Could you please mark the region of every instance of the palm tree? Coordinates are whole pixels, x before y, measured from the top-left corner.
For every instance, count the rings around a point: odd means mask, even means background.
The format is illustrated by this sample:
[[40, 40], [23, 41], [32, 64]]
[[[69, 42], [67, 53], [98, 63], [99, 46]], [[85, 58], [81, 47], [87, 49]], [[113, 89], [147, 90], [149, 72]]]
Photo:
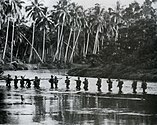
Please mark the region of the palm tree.
[[14, 30], [15, 26], [14, 26], [16, 21], [19, 17], [20, 13], [21, 14], [20, 10], [22, 7], [22, 3], [24, 3], [23, 1], [13, 0], [6, 0], [1, 2], [3, 3], [1, 4], [5, 5], [5, 13], [7, 14], [6, 17], [8, 22], [7, 25], [6, 39], [4, 48], [3, 53], [3, 58], [4, 60], [7, 46], [9, 31], [10, 20], [11, 20], [13, 25], [12, 26], [12, 33], [11, 48], [11, 63], [12, 61], [13, 55], [13, 51], [14, 35]]
[[60, 50], [61, 50], [63, 43], [62, 44], [63, 40], [63, 36], [64, 28], [69, 17], [69, 12], [68, 14], [69, 9], [68, 11], [70, 4], [67, 0], [60, 0], [58, 3], [58, 5], [54, 6], [55, 10], [55, 15], [56, 15], [58, 20], [57, 21], [57, 25], [56, 23], [57, 27], [58, 36], [57, 41], [57, 46], [53, 61], [55, 61], [55, 59], [59, 59], [60, 61], [59, 56], [61, 52]]
[[41, 16], [43, 16], [39, 23], [37, 25], [37, 29], [39, 27], [40, 28], [41, 27], [43, 31], [43, 39], [42, 54], [42, 60], [44, 63], [45, 56], [45, 52], [46, 38], [47, 30], [50, 29], [54, 28], [54, 21], [53, 21], [50, 19], [51, 17], [50, 13], [47, 11], [47, 7], [46, 6], [43, 12], [42, 11], [43, 15]]
[[75, 12], [76, 4], [74, 3], [72, 3], [70, 9], [69, 7], [70, 11], [69, 9], [70, 13], [70, 14], [69, 18], [70, 16], [69, 21], [67, 24], [67, 27], [71, 28], [68, 30], [70, 31], [69, 34], [67, 43], [65, 51], [64, 62], [67, 63], [68, 57], [68, 53], [70, 46], [70, 42], [72, 37], [72, 33], [74, 32], [74, 36], [75, 38], [75, 34], [74, 30], [76, 26], [75, 27], [76, 23], [76, 21], [75, 14], [76, 16]]
[[32, 27], [33, 25], [32, 40], [32, 45], [29, 58], [29, 64], [31, 62], [32, 58], [34, 44], [35, 30], [36, 21], [41, 19], [43, 15], [43, 12], [45, 8], [43, 4], [41, 2], [40, 4], [38, 0], [33, 0], [35, 1], [30, 3], [32, 4], [28, 6], [26, 6], [26, 12], [28, 12], [27, 17], [28, 17], [32, 18], [33, 22]]
[[86, 25], [87, 39], [85, 49], [85, 56], [84, 54], [85, 58], [88, 52], [89, 44], [89, 43], [91, 31], [92, 25], [92, 23], [90, 19], [90, 12], [89, 15], [85, 16], [86, 22], [87, 22]]
[[15, 0], [9, 0], [9, 5], [11, 9], [11, 11], [12, 15], [11, 13], [13, 25], [12, 26], [12, 34], [11, 49], [11, 63], [13, 60], [13, 51], [14, 37], [15, 27], [15, 23], [19, 18], [21, 13], [22, 3], [25, 3], [23, 1]]
[[100, 5], [98, 4], [97, 3], [93, 9], [94, 27], [93, 26], [94, 30], [94, 32], [96, 28], [95, 38], [93, 52], [93, 54], [96, 54], [98, 50], [99, 53], [99, 33], [100, 33], [104, 30], [104, 26], [105, 22], [103, 15], [104, 17], [104, 8], [101, 9]]
[[78, 32], [75, 39], [75, 32], [74, 33], [73, 46], [69, 61], [70, 62], [72, 63], [73, 62], [73, 58], [74, 54], [78, 41], [82, 28], [82, 22], [81, 18], [83, 17], [83, 7], [81, 6], [76, 6], [75, 11], [76, 16], [75, 19], [76, 17], [75, 22], [76, 20], [75, 25], [76, 23], [75, 31], [77, 30]]
[[[7, 8], [8, 8], [8, 2], [4, 1], [2, 3], [3, 8], [5, 5], [6, 9], [5, 11], [7, 23], [7, 28], [5, 42], [5, 46], [4, 47], [2, 59], [4, 60], [7, 47], [8, 39], [9, 28], [10, 20], [10, 13]], [[2, 11], [1, 10], [1, 12], [2, 12]]]

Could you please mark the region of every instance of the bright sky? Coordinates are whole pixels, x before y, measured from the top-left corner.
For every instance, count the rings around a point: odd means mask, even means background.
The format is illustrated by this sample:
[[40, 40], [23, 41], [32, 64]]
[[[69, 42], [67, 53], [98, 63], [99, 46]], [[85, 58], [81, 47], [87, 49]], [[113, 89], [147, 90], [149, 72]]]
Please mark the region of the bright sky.
[[[101, 6], [106, 8], [111, 7], [115, 7], [116, 2], [119, 1], [121, 1], [119, 2], [123, 5], [128, 5], [128, 4], [133, 2], [136, 1], [139, 3], [143, 3], [145, 1], [143, 0], [72, 0], [70, 1], [80, 4], [78, 5], [83, 5], [85, 9], [86, 8], [92, 7], [97, 3], [99, 3]], [[45, 3], [46, 6], [51, 6], [55, 4], [57, 4], [55, 3], [59, 0], [41, 0], [41, 2]]]
[[[127, 6], [131, 3], [135, 1], [139, 2], [137, 3], [142, 3], [146, 0], [71, 0], [71, 2], [73, 2], [78, 3], [78, 4], [83, 6], [85, 8], [94, 7], [95, 4], [98, 3], [103, 7], [105, 7], [107, 9], [109, 7], [115, 7], [117, 1], [120, 1], [121, 5]], [[45, 4], [45, 6], [47, 6], [51, 8], [54, 4], [55, 5], [58, 0], [38, 0], [41, 2]], [[30, 1], [35, 1], [33, 0], [29, 0], [25, 1], [26, 3]]]

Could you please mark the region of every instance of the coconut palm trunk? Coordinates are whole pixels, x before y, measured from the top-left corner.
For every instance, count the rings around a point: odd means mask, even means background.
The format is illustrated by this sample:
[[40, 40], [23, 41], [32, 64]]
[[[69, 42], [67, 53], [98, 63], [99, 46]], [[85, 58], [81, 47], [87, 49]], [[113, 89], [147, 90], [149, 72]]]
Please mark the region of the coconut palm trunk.
[[32, 40], [32, 45], [31, 43], [32, 46], [31, 47], [29, 59], [29, 63], [30, 63], [32, 59], [33, 49], [34, 45], [34, 41], [35, 29], [35, 22], [33, 22], [33, 27]]
[[86, 38], [85, 33], [84, 31], [84, 36], [83, 47], [82, 54], [83, 52], [83, 57], [85, 57], [86, 44]]
[[74, 44], [73, 47], [69, 61], [70, 62], [72, 62], [73, 57], [74, 53], [78, 40], [81, 30], [81, 26], [80, 26], [76, 39]]
[[62, 36], [61, 43], [59, 51], [59, 55], [58, 60], [61, 60], [62, 50], [63, 42], [64, 36]]
[[28, 44], [27, 43], [24, 53], [22, 60], [23, 58], [23, 61], [27, 53], [28, 48]]
[[6, 50], [7, 46], [8, 38], [9, 29], [10, 17], [8, 19], [7, 28], [6, 37], [5, 44], [3, 52], [3, 58], [2, 58], [4, 61]]
[[55, 61], [55, 60], [57, 56], [59, 51], [60, 39], [59, 40], [60, 36], [60, 26], [58, 26], [58, 35], [57, 46], [56, 50], [53, 61]]
[[95, 36], [95, 40], [94, 45], [93, 54], [96, 54], [98, 45], [98, 38], [99, 30], [99, 26], [98, 26], [96, 35]]
[[[59, 34], [58, 33], [59, 36], [57, 45], [57, 49], [55, 54], [53, 62], [54, 60], [55, 62], [55, 60], [57, 57], [58, 55], [58, 59], [59, 58], [58, 54], [59, 56], [59, 52], [60, 46], [59, 48], [62, 38], [63, 32], [65, 20], [65, 13], [63, 16], [63, 20], [62, 24], [61, 31], [59, 30], [58, 32]], [[59, 32], [60, 31], [60, 34]]]
[[68, 53], [70, 42], [72, 34], [72, 27], [70, 30], [68, 41], [66, 48], [64, 60], [65, 64], [67, 61]]
[[46, 33], [46, 29], [44, 27], [43, 40], [43, 45], [42, 56], [42, 60], [44, 63], [45, 53], [45, 45]]
[[26, 37], [21, 33], [20, 33], [22, 36], [33, 49], [37, 56], [41, 62], [42, 64], [43, 62], [40, 56], [37, 51], [34, 47], [33, 45], [32, 47], [32, 45]]
[[89, 41], [90, 33], [88, 31], [87, 40], [86, 49], [85, 54], [85, 58], [88, 52]]
[[16, 59], [18, 56], [20, 44], [19, 42], [18, 47], [16, 53]]
[[12, 35], [11, 48], [11, 63], [13, 60], [13, 49], [14, 41], [14, 37], [15, 25], [15, 21], [13, 19], [13, 24], [12, 28], [13, 26], [12, 31]]

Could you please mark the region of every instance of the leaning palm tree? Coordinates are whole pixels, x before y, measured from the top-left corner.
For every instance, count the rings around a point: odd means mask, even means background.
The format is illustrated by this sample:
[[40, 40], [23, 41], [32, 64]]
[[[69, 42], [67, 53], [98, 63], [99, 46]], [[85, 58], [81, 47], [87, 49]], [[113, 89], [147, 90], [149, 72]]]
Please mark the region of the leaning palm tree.
[[50, 13], [47, 11], [47, 7], [45, 7], [44, 11], [42, 13], [42, 17], [40, 21], [37, 25], [37, 28], [41, 29], [40, 28], [43, 30], [43, 40], [42, 44], [43, 42], [42, 51], [42, 60], [44, 63], [45, 57], [45, 53], [46, 39], [46, 35], [49, 28], [49, 30], [53, 28], [54, 28], [54, 21], [53, 21], [50, 19], [51, 17]]
[[65, 24], [66, 26], [66, 21], [68, 20], [69, 16], [69, 9], [70, 3], [66, 0], [62, 1], [64, 0], [60, 0], [58, 3], [58, 5], [54, 6], [55, 10], [54, 9], [55, 13], [56, 17], [57, 15], [57, 25], [56, 23], [58, 35], [57, 41], [57, 45], [56, 50], [53, 61], [55, 61], [56, 59], [60, 60], [58, 59], [62, 56], [59, 56], [61, 52], [63, 43], [63, 37], [64, 33], [63, 35]]
[[75, 11], [76, 16], [75, 19], [76, 17], [75, 22], [76, 20], [75, 24], [76, 22], [76, 27], [74, 28], [77, 28], [73, 30], [77, 31], [76, 30], [78, 31], [76, 36], [76, 38], [74, 33], [74, 37], [73, 40], [74, 38], [72, 50], [69, 61], [70, 62], [72, 63], [73, 62], [73, 58], [76, 47], [78, 45], [78, 41], [82, 28], [82, 20], [81, 20], [83, 16], [83, 7], [81, 6], [76, 6]]
[[70, 14], [68, 24], [67, 22], [67, 26], [69, 29], [69, 33], [67, 42], [65, 50], [64, 61], [66, 64], [68, 60], [68, 54], [70, 46], [70, 44], [72, 37], [72, 32], [74, 35], [73, 34], [75, 40], [75, 35], [76, 21], [76, 12], [75, 14], [76, 10], [75, 12], [76, 4], [74, 3], [72, 3], [69, 9], [70, 12], [68, 13]]
[[34, 45], [35, 30], [36, 21], [40, 19], [41, 19], [41, 18], [43, 14], [42, 12], [43, 12], [45, 7], [44, 6], [41, 2], [40, 4], [38, 0], [34, 0], [34, 3], [32, 0], [31, 4], [32, 5], [26, 6], [26, 12], [28, 12], [27, 17], [30, 17], [31, 18], [33, 22], [32, 23], [33, 28], [32, 37], [32, 43], [29, 59], [29, 64], [31, 62], [32, 58], [33, 51]]

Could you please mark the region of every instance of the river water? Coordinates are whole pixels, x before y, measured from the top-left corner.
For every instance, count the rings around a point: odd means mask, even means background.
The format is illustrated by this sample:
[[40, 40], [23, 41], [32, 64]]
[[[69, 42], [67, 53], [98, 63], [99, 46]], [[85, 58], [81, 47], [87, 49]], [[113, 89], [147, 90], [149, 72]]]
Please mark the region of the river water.
[[[0, 81], [0, 90], [1, 94], [0, 101], [0, 124], [28, 124], [26, 125], [35, 124], [68, 125], [157, 125], [157, 112], [156, 105], [152, 106], [145, 102], [140, 98], [135, 98], [131, 99], [127, 98], [109, 98], [102, 96], [90, 95], [88, 94], [86, 95], [82, 84], [80, 92], [84, 94], [78, 94], [75, 88], [76, 84], [75, 83], [76, 77], [70, 77], [71, 82], [69, 91], [66, 91], [65, 78], [65, 70], [28, 70], [26, 71], [5, 71], [4, 75], [11, 74], [13, 79], [15, 75], [20, 76], [26, 76], [24, 77], [32, 79], [36, 76], [43, 78], [50, 78], [51, 75], [56, 75], [59, 79], [58, 90], [50, 89], [50, 83], [46, 79], [41, 81], [40, 85], [40, 89], [34, 89], [33, 85], [30, 89], [24, 88], [20, 88], [15, 89], [12, 82], [11, 88], [9, 89], [5, 87], [5, 81]], [[93, 93], [98, 93], [96, 85], [97, 78], [88, 78], [89, 82], [89, 88], [88, 92]], [[123, 94], [128, 94], [132, 93], [131, 85], [132, 81], [128, 80], [124, 80]], [[148, 87], [147, 92], [149, 94], [157, 95], [157, 83], [148, 83]], [[107, 93], [107, 86], [106, 79], [102, 79], [102, 93]], [[117, 94], [118, 92], [117, 83], [115, 79], [113, 82], [113, 89], [112, 93]], [[139, 80], [138, 82], [137, 94], [140, 95], [142, 94], [141, 83]], [[21, 100], [21, 94], [24, 99], [24, 101]], [[80, 80], [84, 80], [83, 76]]]

